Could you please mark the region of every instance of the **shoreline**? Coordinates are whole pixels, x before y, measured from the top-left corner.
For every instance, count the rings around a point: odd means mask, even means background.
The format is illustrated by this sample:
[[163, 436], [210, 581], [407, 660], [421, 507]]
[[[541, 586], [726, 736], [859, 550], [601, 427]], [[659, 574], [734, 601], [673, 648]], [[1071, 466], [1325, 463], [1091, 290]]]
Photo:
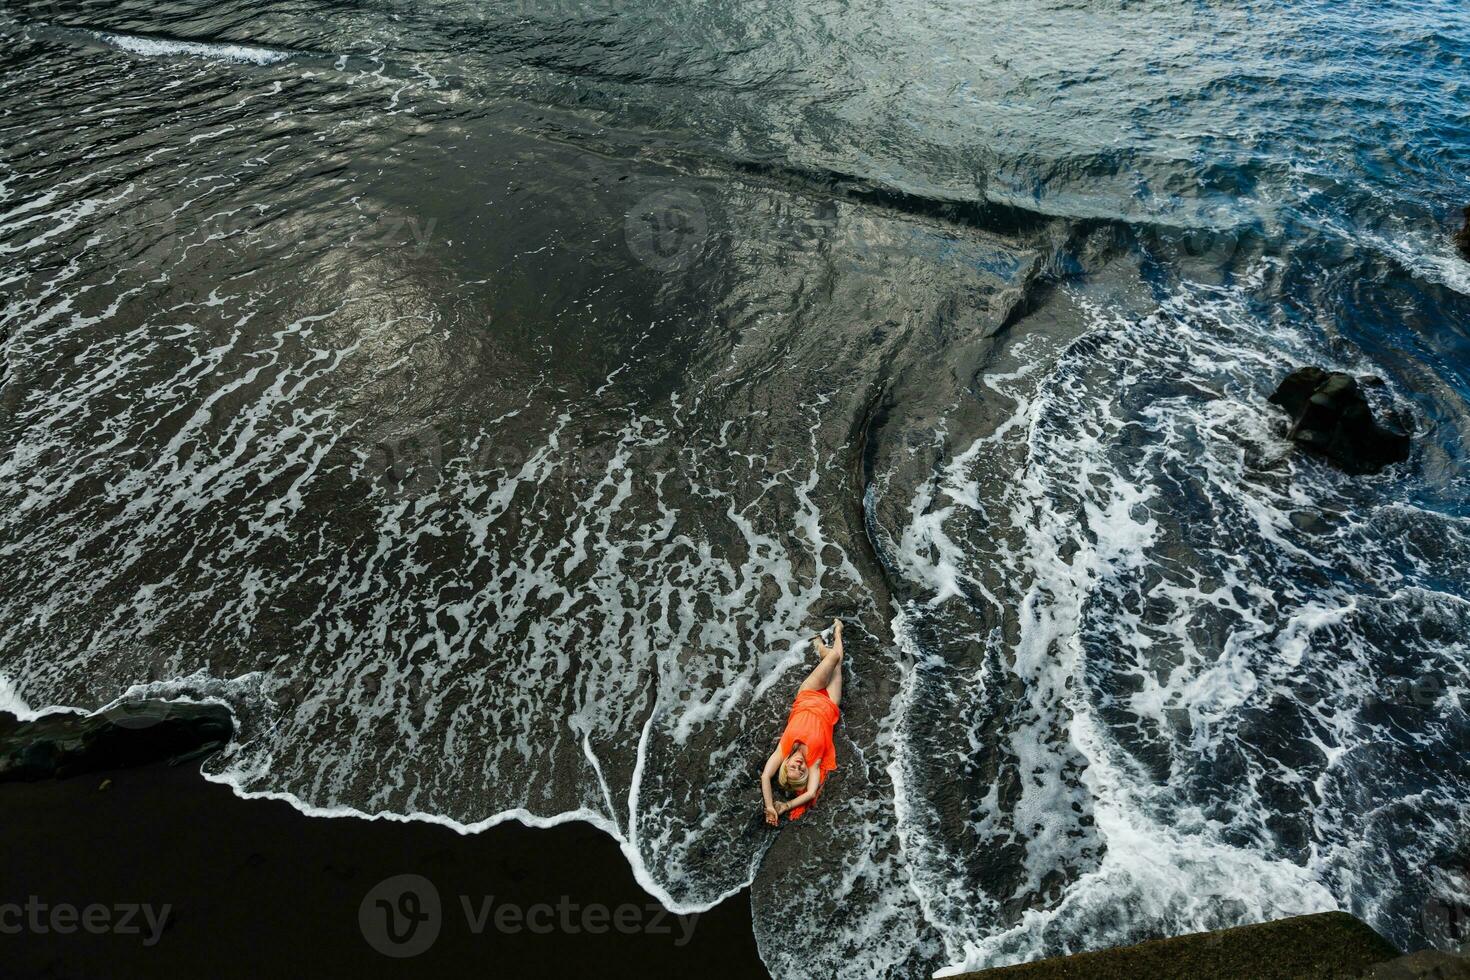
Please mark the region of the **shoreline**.
[[687, 970], [710, 976], [748, 977], [768, 975], [756, 951], [748, 889], [704, 912], [676, 916], [639, 885], [618, 841], [597, 825], [574, 819], [539, 828], [509, 817], [473, 833], [421, 818], [315, 818], [286, 800], [239, 796], [231, 785], [204, 778], [197, 762], [102, 770], [68, 778], [0, 784], [0, 806], [7, 815], [9, 861], [0, 896], [0, 924], [8, 969], [21, 976], [141, 976], [206, 967], [212, 976], [254, 976], [271, 968], [318, 976], [374, 976], [431, 970], [541, 976], [586, 970], [605, 976], [647, 976]]
[[[702, 914], [741, 893], [749, 894], [750, 880], [707, 902], [687, 903], [677, 902], [655, 880], [631, 838], [607, 815], [584, 807], [543, 817], [518, 806], [469, 822], [430, 812], [367, 811], [344, 805], [319, 806], [286, 791], [244, 789], [232, 775], [204, 771], [203, 762], [216, 755], [238, 736], [238, 720], [232, 705], [220, 697], [174, 697], [129, 701], [126, 695], [95, 710], [57, 704], [35, 709], [16, 693], [12, 680], [0, 673], [0, 784], [6, 782], [4, 749], [56, 738], [56, 729], [42, 735], [48, 722], [77, 726], [78, 730], [91, 726], [119, 738], [100, 752], [94, 742], [64, 761], [53, 757], [41, 765], [56, 778], [70, 778], [76, 774], [112, 768], [131, 769], [154, 764], [191, 762], [206, 782], [227, 787], [239, 799], [284, 802], [307, 818], [434, 824], [468, 837], [511, 822], [530, 830], [547, 829], [570, 823], [584, 823], [605, 833], [619, 848], [637, 885], [675, 914]], [[213, 708], [224, 714], [215, 722], [226, 735], [207, 745], [202, 734], [178, 726], [151, 745], [139, 735], [183, 713], [187, 723], [196, 723]]]

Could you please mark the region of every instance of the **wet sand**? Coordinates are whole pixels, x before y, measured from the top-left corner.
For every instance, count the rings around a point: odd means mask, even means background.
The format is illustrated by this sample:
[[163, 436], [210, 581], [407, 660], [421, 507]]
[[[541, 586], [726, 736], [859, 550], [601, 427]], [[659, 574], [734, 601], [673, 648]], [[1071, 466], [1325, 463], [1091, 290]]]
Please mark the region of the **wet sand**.
[[[194, 763], [94, 773], [63, 780], [0, 785], [0, 811], [5, 814], [6, 845], [0, 882], [0, 973], [17, 977], [263, 976], [362, 977], [413, 975], [660, 977], [686, 973], [703, 977], [765, 977], [753, 940], [748, 892], [742, 892], [694, 920], [663, 914], [635, 881], [614, 840], [585, 823], [535, 830], [512, 822], [469, 837], [433, 824], [306, 817], [284, 802], [238, 799], [228, 787], [205, 782]], [[440, 911], [430, 919], [429, 897], [378, 883], [406, 873], [423, 877], [437, 893]], [[397, 954], [427, 946], [412, 956], [386, 956], [369, 939]]]

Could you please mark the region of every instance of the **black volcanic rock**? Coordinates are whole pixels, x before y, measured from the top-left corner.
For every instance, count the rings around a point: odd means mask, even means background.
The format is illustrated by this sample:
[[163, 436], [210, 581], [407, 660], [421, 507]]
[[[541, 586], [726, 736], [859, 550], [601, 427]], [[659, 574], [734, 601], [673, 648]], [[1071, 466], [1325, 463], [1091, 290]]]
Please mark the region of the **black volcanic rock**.
[[[1284, 408], [1292, 420], [1288, 438], [1327, 457], [1349, 473], [1375, 473], [1388, 465], [1406, 460], [1411, 449], [1406, 420], [1401, 421], [1402, 429], [1385, 427], [1377, 421], [1358, 381], [1349, 375], [1308, 366], [1292, 372], [1268, 400]], [[1383, 386], [1378, 378], [1364, 378], [1362, 384], [1375, 387]]]
[[1470, 954], [1459, 954], [1431, 949], [1421, 951], [1376, 965], [1372, 970], [1363, 975], [1363, 980], [1470, 980]]
[[217, 750], [227, 742], [234, 730], [230, 712], [220, 705], [146, 701], [124, 705], [91, 715], [65, 712], [44, 715], [31, 721], [20, 721], [15, 714], [0, 711], [0, 782], [25, 781], [70, 776], [89, 771], [133, 767], [161, 761], [176, 763]]
[[1464, 214], [1466, 224], [1454, 235], [1454, 240], [1461, 255], [1466, 261], [1470, 263], [1470, 206], [1466, 206]]
[[1362, 921], [1344, 912], [1337, 911], [1291, 917], [1250, 925], [1148, 941], [1135, 945], [1081, 953], [957, 975], [956, 980], [1178, 980], [1182, 978], [1210, 978], [1214, 980], [1332, 980], [1359, 977], [1377, 965], [1400, 957], [1399, 950]]

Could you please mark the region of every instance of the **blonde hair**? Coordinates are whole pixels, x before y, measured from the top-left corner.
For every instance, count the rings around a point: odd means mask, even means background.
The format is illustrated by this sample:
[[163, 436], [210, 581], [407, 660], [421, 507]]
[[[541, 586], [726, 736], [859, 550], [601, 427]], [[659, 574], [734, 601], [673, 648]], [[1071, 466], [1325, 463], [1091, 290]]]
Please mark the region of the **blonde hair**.
[[[805, 791], [808, 781], [804, 778], [796, 782], [789, 781], [786, 765], [796, 753], [795, 749], [783, 759], [777, 773], [777, 783], [794, 798]], [[805, 763], [805, 755], [802, 759]]]

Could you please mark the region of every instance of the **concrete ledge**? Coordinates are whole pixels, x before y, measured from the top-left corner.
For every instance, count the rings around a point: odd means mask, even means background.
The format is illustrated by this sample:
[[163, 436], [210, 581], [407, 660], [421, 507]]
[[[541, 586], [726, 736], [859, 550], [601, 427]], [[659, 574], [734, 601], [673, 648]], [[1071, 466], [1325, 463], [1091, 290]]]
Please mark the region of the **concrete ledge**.
[[1058, 977], [1079, 980], [1290, 980], [1332, 980], [1360, 977], [1375, 965], [1399, 958], [1401, 952], [1363, 923], [1345, 912], [1331, 912], [1283, 919], [1260, 924], [1147, 942], [1142, 944], [986, 970], [962, 975], [963, 980], [1047, 980]]

